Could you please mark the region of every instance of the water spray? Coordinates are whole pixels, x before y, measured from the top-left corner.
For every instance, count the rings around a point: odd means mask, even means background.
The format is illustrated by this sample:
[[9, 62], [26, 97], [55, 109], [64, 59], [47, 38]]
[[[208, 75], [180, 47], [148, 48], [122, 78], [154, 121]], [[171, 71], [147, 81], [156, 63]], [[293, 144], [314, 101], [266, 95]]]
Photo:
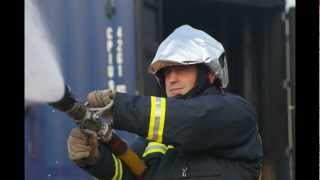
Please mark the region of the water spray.
[[59, 66], [59, 61], [60, 57], [58, 51], [58, 50], [52, 41], [48, 28], [42, 19], [41, 12], [38, 7], [35, 1], [27, 0], [25, 3], [25, 32], [24, 30], [25, 38], [24, 44], [25, 46], [25, 52], [24, 56], [25, 66], [24, 72], [25, 72], [24, 80], [25, 84], [25, 106], [36, 104], [41, 104], [49, 102], [53, 102], [59, 100], [63, 96], [64, 84], [63, 76]]

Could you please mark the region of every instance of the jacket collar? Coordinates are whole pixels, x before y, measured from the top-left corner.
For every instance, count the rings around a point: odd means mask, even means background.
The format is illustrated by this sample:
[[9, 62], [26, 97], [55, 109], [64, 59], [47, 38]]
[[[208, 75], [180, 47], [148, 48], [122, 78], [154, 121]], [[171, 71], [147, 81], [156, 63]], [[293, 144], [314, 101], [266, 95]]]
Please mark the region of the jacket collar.
[[[220, 91], [217, 87], [213, 86], [212, 86], [208, 88], [203, 91], [200, 95], [197, 95], [194, 97], [199, 96], [213, 94], [217, 94], [224, 95], [224, 93]], [[193, 97], [187, 97], [183, 95], [179, 96], [180, 95], [176, 96], [173, 98], [180, 99], [188, 99]]]
[[202, 95], [215, 94], [222, 94], [224, 93], [220, 93], [222, 92], [217, 88], [218, 87], [212, 86], [208, 88], [202, 93]]

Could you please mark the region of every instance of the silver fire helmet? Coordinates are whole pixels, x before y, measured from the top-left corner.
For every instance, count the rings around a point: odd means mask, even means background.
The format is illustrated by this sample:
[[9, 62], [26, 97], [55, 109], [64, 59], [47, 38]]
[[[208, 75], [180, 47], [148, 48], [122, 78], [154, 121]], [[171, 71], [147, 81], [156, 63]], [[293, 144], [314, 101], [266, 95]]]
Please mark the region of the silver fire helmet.
[[[225, 88], [228, 84], [228, 72], [227, 63], [225, 55], [225, 51], [221, 43], [216, 40], [212, 37], [203, 31], [194, 28], [188, 25], [183, 25], [179, 27], [164, 40], [160, 45], [153, 60], [149, 66], [148, 71], [154, 75], [161, 69], [168, 66], [177, 65], [187, 65], [198, 64], [203, 63], [209, 67], [222, 82], [222, 87]], [[155, 76], [157, 79], [159, 77]]]

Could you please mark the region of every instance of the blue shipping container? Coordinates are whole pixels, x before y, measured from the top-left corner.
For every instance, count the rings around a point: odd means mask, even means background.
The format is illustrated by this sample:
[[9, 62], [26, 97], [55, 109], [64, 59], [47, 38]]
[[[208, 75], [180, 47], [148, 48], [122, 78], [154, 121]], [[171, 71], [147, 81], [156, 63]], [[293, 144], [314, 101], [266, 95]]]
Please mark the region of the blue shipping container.
[[[134, 94], [136, 90], [135, 54], [134, 37], [134, 0], [119, 0], [115, 1], [101, 0], [82, 0], [72, 1], [56, 0], [52, 1], [48, 0], [37, 1], [42, 12], [43, 17], [51, 33], [53, 41], [57, 48], [61, 58], [59, 62], [62, 70], [65, 83], [70, 85], [72, 91], [79, 100], [83, 101], [88, 92], [96, 89], [115, 88], [119, 91], [125, 91]], [[41, 180], [45, 179], [66, 180], [93, 179], [93, 177], [80, 169], [74, 163], [68, 159], [67, 148], [67, 138], [69, 133], [72, 128], [76, 127], [67, 115], [63, 113], [55, 111], [47, 105], [30, 106], [26, 112], [25, 125], [25, 179], [30, 180]], [[124, 132], [118, 133], [130, 143], [134, 135]], [[111, 14], [110, 19], [106, 16]]]

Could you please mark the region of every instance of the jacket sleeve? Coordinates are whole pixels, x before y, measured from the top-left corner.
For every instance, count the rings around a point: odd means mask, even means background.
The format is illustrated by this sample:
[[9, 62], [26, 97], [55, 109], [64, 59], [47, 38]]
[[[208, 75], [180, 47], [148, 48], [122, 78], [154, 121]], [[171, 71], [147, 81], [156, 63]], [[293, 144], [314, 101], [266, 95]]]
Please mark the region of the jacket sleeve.
[[184, 100], [172, 98], [166, 98], [142, 96], [137, 96], [121, 93], [117, 93], [115, 97], [115, 105], [113, 110], [114, 128], [125, 130], [138, 134], [150, 140], [165, 144], [169, 144], [191, 152], [196, 151], [206, 150], [210, 148], [221, 149], [229, 149], [242, 144], [250, 139], [253, 135], [257, 133], [257, 126], [254, 112], [249, 104], [243, 99], [238, 96], [228, 95], [207, 95]]
[[101, 157], [95, 165], [93, 166], [82, 167], [85, 171], [99, 180], [125, 180], [134, 180], [134, 177], [130, 170], [126, 167], [124, 163], [113, 154], [109, 151], [108, 147], [104, 145], [100, 145], [100, 149]]

